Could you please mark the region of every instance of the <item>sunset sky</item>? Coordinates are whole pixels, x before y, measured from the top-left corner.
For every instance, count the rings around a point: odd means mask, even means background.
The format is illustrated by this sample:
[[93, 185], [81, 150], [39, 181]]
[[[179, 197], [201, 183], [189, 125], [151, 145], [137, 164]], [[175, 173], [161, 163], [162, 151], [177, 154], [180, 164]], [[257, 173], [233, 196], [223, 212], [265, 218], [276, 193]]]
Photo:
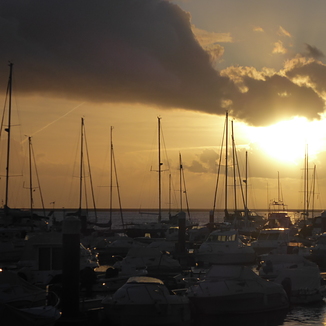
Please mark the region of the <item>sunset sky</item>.
[[[326, 85], [325, 1], [285, 0], [229, 0], [195, 0], [173, 1], [145, 0], [46, 0], [2, 0], [0, 4], [0, 99], [4, 107], [9, 71], [8, 61], [13, 62], [12, 141], [12, 162], [9, 201], [9, 207], [29, 208], [28, 142], [26, 138], [31, 137], [45, 207], [78, 208], [79, 192], [79, 170], [81, 118], [84, 118], [96, 207], [109, 208], [110, 170], [110, 127], [113, 126], [113, 142], [122, 208], [155, 208], [158, 204], [157, 117], [161, 117], [162, 137], [162, 178], [163, 208], [169, 207], [169, 177], [171, 173], [173, 208], [179, 208], [179, 153], [182, 157], [189, 208], [212, 209], [226, 109], [233, 124], [241, 180], [245, 177], [245, 153], [248, 152], [248, 205], [250, 209], [267, 209], [271, 200], [283, 199], [289, 208], [303, 209], [303, 173], [305, 152], [309, 159], [309, 190], [315, 166], [314, 207], [319, 210], [325, 209], [326, 179], [326, 119], [325, 115]], [[1, 162], [0, 197], [4, 203], [6, 133], [1, 132]], [[217, 208], [223, 209], [224, 180], [220, 177]], [[35, 174], [33, 183], [35, 207], [41, 207]], [[114, 186], [114, 208], [118, 205]], [[92, 200], [88, 198], [88, 206], [92, 207]], [[233, 191], [231, 176], [229, 190]]]

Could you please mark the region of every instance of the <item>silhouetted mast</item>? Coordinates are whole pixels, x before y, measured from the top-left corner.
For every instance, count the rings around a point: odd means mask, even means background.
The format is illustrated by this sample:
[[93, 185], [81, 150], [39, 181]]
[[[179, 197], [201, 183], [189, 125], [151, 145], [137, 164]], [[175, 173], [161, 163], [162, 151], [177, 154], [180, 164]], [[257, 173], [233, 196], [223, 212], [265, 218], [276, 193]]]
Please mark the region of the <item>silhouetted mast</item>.
[[8, 84], [7, 91], [8, 96], [9, 94], [8, 113], [8, 125], [6, 129], [4, 130], [8, 133], [7, 142], [7, 153], [6, 174], [6, 184], [5, 203], [5, 208], [9, 207], [8, 206], [9, 183], [9, 178], [10, 158], [10, 148], [11, 140], [10, 142], [11, 134], [11, 115], [12, 95], [12, 79], [13, 65], [10, 61], [9, 65], [10, 69]]
[[161, 200], [162, 202], [161, 195], [162, 197], [161, 190], [162, 192], [161, 185], [161, 165], [164, 163], [161, 163], [161, 141], [160, 137], [161, 129], [160, 122], [161, 118], [159, 116], [158, 119], [158, 172], [159, 174], [158, 183], [159, 199], [158, 197], [159, 203], [158, 222], [161, 222], [162, 212], [161, 213], [162, 207], [162, 205]]

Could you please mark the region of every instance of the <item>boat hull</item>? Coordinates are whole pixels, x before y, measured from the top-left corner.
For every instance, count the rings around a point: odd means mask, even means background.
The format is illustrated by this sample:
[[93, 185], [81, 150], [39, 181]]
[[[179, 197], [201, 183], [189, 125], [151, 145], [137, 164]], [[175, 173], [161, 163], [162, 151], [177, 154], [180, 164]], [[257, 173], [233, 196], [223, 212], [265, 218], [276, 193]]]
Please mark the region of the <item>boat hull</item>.
[[218, 264], [222, 265], [229, 264], [240, 264], [238, 265], [254, 263], [256, 260], [256, 254], [252, 252], [248, 252], [242, 251], [243, 252], [231, 253], [218, 252], [206, 253], [198, 253], [196, 256], [196, 261], [205, 265], [210, 264], [218, 265]]
[[189, 304], [134, 304], [124, 304], [124, 305], [112, 303], [113, 304], [103, 304], [106, 319], [113, 325], [132, 325], [136, 326], [147, 325], [181, 325], [184, 323], [189, 322], [191, 317]]
[[238, 294], [227, 296], [192, 297], [190, 297], [191, 308], [194, 313], [199, 314], [211, 315], [222, 314], [239, 314], [258, 313], [284, 309], [288, 308], [288, 303], [287, 299], [284, 295], [277, 293], [266, 294], [258, 293], [245, 293], [241, 294]]

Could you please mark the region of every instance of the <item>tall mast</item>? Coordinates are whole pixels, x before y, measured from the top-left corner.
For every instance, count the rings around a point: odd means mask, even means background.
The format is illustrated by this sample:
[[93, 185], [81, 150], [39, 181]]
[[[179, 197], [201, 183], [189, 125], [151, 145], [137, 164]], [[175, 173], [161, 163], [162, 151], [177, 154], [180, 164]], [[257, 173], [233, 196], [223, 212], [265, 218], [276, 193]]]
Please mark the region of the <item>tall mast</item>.
[[179, 153], [179, 160], [180, 174], [179, 179], [180, 195], [180, 211], [182, 211], [182, 194], [183, 190], [182, 183], [182, 164], [181, 153]]
[[8, 202], [9, 184], [9, 177], [10, 157], [10, 148], [11, 140], [10, 142], [11, 130], [11, 113], [12, 93], [12, 79], [13, 65], [10, 61], [9, 65], [10, 69], [8, 84], [7, 91], [9, 95], [8, 118], [8, 125], [6, 129], [4, 130], [8, 132], [7, 143], [7, 152], [6, 173], [6, 183], [5, 202], [5, 208], [9, 207], [8, 206]]
[[306, 145], [306, 190], [305, 188], [306, 196], [306, 220], [308, 220], [309, 216], [309, 175], [308, 170], [309, 172], [308, 154], [308, 145]]
[[281, 201], [280, 194], [280, 183], [279, 170], [278, 173], [278, 203], [282, 202]]
[[237, 192], [236, 175], [236, 161], [235, 154], [236, 156], [235, 149], [234, 131], [233, 125], [233, 121], [231, 121], [231, 131], [232, 147], [232, 151], [233, 167], [234, 191], [234, 198], [235, 212], [237, 212]]
[[246, 150], [245, 161], [245, 216], [246, 222], [247, 224], [248, 216], [248, 153]]
[[110, 131], [110, 199], [109, 197], [110, 203], [109, 202], [110, 206], [110, 226], [112, 223], [112, 205], [113, 181], [113, 141], [112, 137], [113, 133], [113, 126], [111, 126]]
[[316, 165], [314, 165], [313, 174], [313, 178], [312, 193], [312, 202], [311, 213], [313, 219], [314, 217], [314, 207], [315, 191], [315, 185], [316, 179], [315, 181], [316, 175]]
[[227, 194], [228, 182], [228, 111], [226, 111], [225, 131], [226, 140], [225, 145], [226, 149], [225, 150], [225, 216], [228, 217], [228, 198]]
[[32, 176], [32, 160], [31, 145], [32, 147], [31, 141], [31, 137], [28, 137], [29, 147], [29, 181], [30, 199], [30, 210], [31, 218], [33, 215], [33, 193]]
[[171, 216], [171, 195], [172, 187], [171, 182], [172, 184], [171, 177], [171, 172], [169, 175], [169, 219]]
[[85, 119], [81, 118], [81, 145], [80, 162], [80, 186], [79, 203], [79, 216], [81, 216], [82, 202], [82, 196], [83, 178], [83, 150], [84, 130], [84, 120]]
[[158, 221], [160, 224], [161, 220], [161, 209], [162, 211], [161, 202], [161, 165], [164, 163], [161, 163], [161, 138], [160, 140], [161, 133], [161, 129], [160, 122], [161, 118], [159, 116], [158, 118], [158, 175], [159, 173], [158, 180], [158, 185], [159, 199], [158, 197], [159, 204]]

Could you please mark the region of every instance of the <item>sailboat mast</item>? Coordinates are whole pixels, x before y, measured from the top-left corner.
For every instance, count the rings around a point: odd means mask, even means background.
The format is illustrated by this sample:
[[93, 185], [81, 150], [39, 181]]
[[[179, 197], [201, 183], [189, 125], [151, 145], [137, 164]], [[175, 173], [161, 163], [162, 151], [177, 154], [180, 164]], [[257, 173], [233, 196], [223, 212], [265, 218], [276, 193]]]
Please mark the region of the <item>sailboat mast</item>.
[[313, 219], [314, 217], [314, 207], [315, 191], [315, 185], [316, 179], [315, 181], [316, 175], [316, 165], [314, 165], [313, 174], [313, 179], [312, 194], [312, 202], [311, 213]]
[[282, 202], [281, 201], [280, 196], [280, 183], [279, 170], [278, 173], [278, 203]]
[[228, 191], [227, 187], [228, 189], [228, 111], [226, 111], [225, 131], [226, 140], [225, 145], [225, 184], [225, 216], [228, 217], [228, 197], [227, 195]]
[[180, 211], [182, 211], [182, 194], [183, 190], [182, 183], [182, 164], [181, 153], [179, 153], [179, 160], [180, 174], [179, 179], [180, 195]]
[[7, 141], [7, 152], [6, 173], [6, 184], [5, 203], [5, 208], [9, 207], [8, 206], [8, 202], [9, 184], [9, 177], [10, 157], [10, 147], [11, 141], [10, 142], [11, 131], [11, 113], [12, 93], [12, 80], [13, 64], [10, 62], [9, 64], [10, 70], [7, 90], [9, 95], [8, 112], [8, 125], [6, 129], [4, 130], [6, 130], [8, 134]]
[[81, 118], [81, 145], [80, 162], [80, 186], [79, 203], [79, 216], [81, 216], [82, 201], [82, 197], [83, 179], [83, 146], [84, 134], [83, 136], [84, 130], [84, 120], [85, 119]]
[[171, 193], [172, 189], [171, 172], [169, 175], [169, 219], [171, 216]]
[[110, 131], [110, 199], [109, 197], [110, 205], [110, 212], [109, 216], [110, 220], [110, 226], [112, 223], [112, 204], [113, 180], [113, 141], [112, 137], [113, 133], [113, 126], [111, 126]]
[[232, 147], [232, 151], [233, 167], [234, 191], [234, 203], [235, 207], [234, 208], [236, 213], [237, 211], [237, 192], [236, 175], [236, 170], [235, 145], [234, 134], [233, 121], [231, 121], [231, 131]]
[[245, 216], [247, 222], [248, 216], [248, 153], [246, 150], [245, 157]]
[[162, 192], [161, 185], [161, 164], [162, 166], [161, 159], [161, 138], [160, 140], [161, 132], [161, 127], [160, 122], [161, 118], [159, 116], [158, 118], [158, 175], [159, 173], [158, 180], [158, 193], [159, 191], [158, 197], [159, 205], [158, 210], [159, 208], [158, 217], [158, 221], [160, 224], [161, 220], [161, 211], [162, 209], [161, 204], [162, 206], [161, 199], [161, 190]]
[[31, 141], [31, 137], [28, 137], [29, 151], [29, 181], [30, 199], [30, 213], [32, 217], [33, 215], [33, 193], [32, 176], [32, 163], [31, 146], [32, 146]]
[[308, 220], [309, 216], [309, 175], [308, 170], [309, 172], [308, 154], [308, 145], [306, 145], [306, 190], [305, 188], [306, 196], [306, 220]]

